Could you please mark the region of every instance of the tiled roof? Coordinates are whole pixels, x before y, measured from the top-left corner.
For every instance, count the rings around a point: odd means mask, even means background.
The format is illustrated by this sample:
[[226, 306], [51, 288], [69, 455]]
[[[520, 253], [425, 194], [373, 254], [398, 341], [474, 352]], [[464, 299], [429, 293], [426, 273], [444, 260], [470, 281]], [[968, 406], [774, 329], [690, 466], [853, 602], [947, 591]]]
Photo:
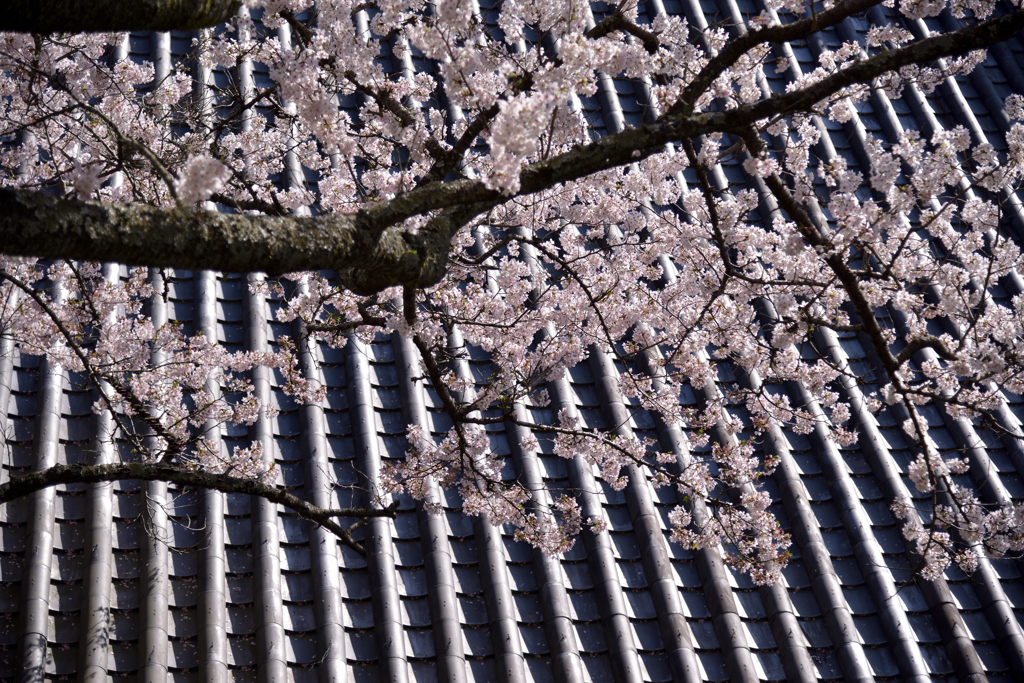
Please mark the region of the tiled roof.
[[[184, 681], [617, 681], [1024, 681], [1024, 582], [1019, 560], [985, 560], [971, 578], [952, 568], [937, 582], [911, 581], [911, 561], [888, 504], [901, 493], [923, 498], [905, 476], [912, 454], [898, 426], [906, 419], [894, 406], [873, 417], [861, 401], [880, 377], [871, 351], [856, 335], [819, 332], [814, 350], [853, 368], [864, 381], [840, 380], [835, 389], [853, 406], [857, 445], [839, 449], [819, 430], [805, 436], [774, 429], [757, 446], [781, 459], [767, 486], [776, 516], [793, 538], [792, 559], [779, 585], [759, 588], [725, 565], [714, 549], [694, 552], [668, 542], [668, 512], [681, 502], [671, 487], [654, 490], [634, 471], [621, 493], [594, 479], [588, 465], [553, 455], [549, 435], [538, 433], [538, 451], [524, 450], [522, 429], [510, 423], [487, 425], [492, 451], [507, 456], [505, 475], [538, 492], [576, 491], [585, 516], [605, 517], [610, 528], [596, 535], [588, 531], [564, 557], [549, 557], [478, 518], [465, 517], [455, 492], [437, 490], [445, 512], [435, 516], [403, 497], [395, 519], [373, 518], [356, 535], [366, 548], [365, 558], [280, 506], [245, 496], [135, 482], [61, 486], [0, 507], [0, 678], [10, 680], [133, 678]], [[420, 372], [411, 342], [394, 334], [366, 344], [353, 337], [342, 351], [311, 343], [301, 357], [303, 371], [328, 387], [324, 405], [297, 405], [280, 390], [281, 377], [255, 370], [256, 393], [281, 408], [280, 416], [220, 435], [228, 447], [259, 439], [274, 452], [281, 487], [323, 507], [369, 504], [366, 486], [387, 460], [404, 456], [406, 425], [419, 424], [440, 438], [452, 424]], [[90, 410], [95, 397], [81, 380], [1, 338], [0, 343], [0, 426], [7, 438], [0, 477], [58, 462], [104, 462], [114, 457], [101, 438], [112, 426]], [[1024, 40], [1019, 36], [991, 51], [982, 67], [925, 98], [912, 89], [894, 102], [877, 96], [848, 124], [821, 122], [829, 134], [815, 152], [862, 166], [864, 131], [892, 139], [901, 128], [935, 129], [960, 125], [998, 145], [1007, 126], [1001, 99], [1024, 88]], [[153, 314], [202, 332], [230, 349], [264, 349], [299, 329], [273, 318], [280, 301], [249, 291], [247, 276], [169, 272], [166, 301], [155, 299]], [[588, 428], [612, 427], [654, 439], [683, 465], [692, 454], [684, 435], [618, 394], [618, 362], [596, 350], [563, 380], [549, 383], [550, 407], [517, 406], [537, 423], [550, 424], [561, 407], [578, 414]], [[932, 437], [940, 448], [963, 450], [971, 457], [973, 484], [988, 501], [1024, 499], [1024, 445], [926, 407]], [[607, 77], [581, 107], [599, 134], [643, 121], [644, 84]], [[756, 0], [664, 0], [664, 9], [698, 24], [760, 14]], [[815, 67], [817, 52], [863, 34], [871, 17], [850, 19], [815, 43], [776, 46], [807, 71]], [[189, 35], [131, 37], [131, 55], [157, 62], [189, 49]], [[487, 357], [473, 350], [458, 370], [482, 382], [489, 374]], [[720, 190], [751, 183], [735, 163], [712, 175]], [[1024, 398], [1008, 395], [998, 419], [1011, 423], [1024, 418]], [[999, 300], [1024, 292], [1024, 280], [1010, 277], [991, 292]], [[683, 398], [695, 406], [713, 397], [718, 388], [687, 389]], [[953, 18], [908, 26], [915, 31], [949, 29]], [[808, 400], [801, 386], [780, 386], [797, 406]], [[147, 496], [165, 504], [151, 519], [143, 515]], [[768, 73], [768, 86], [783, 90], [786, 76]], [[722, 428], [712, 434], [720, 443], [739, 439]]]

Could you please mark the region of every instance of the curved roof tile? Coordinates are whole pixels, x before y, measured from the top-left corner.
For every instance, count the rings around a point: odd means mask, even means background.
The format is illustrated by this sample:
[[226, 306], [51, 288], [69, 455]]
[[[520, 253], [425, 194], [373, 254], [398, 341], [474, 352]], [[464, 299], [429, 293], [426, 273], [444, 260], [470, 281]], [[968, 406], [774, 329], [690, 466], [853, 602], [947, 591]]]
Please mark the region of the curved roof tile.
[[[545, 505], [552, 491], [573, 489], [586, 515], [610, 522], [561, 558], [549, 557], [483, 520], [462, 517], [455, 494], [435, 487], [430, 496], [443, 511], [433, 515], [407, 497], [398, 499], [397, 519], [371, 518], [360, 531], [365, 559], [277, 505], [235, 494], [182, 492], [163, 483], [62, 486], [0, 508], [0, 679], [34, 680], [75, 675], [86, 681], [130, 677], [156, 681], [500, 681], [504, 683], [612, 681], [1009, 681], [1024, 678], [1024, 582], [1018, 560], [983, 560], [973, 578], [950, 569], [941, 580], [901, 585], [914, 565], [887, 505], [898, 495], [919, 495], [906, 483], [909, 452], [896, 426], [905, 418], [891, 407], [876, 418], [864, 407], [864, 387], [844, 377], [838, 387], [853, 409], [859, 443], [841, 450], [818, 430], [805, 437], [773, 425], [760, 447], [781, 461], [766, 487], [773, 497], [773, 510], [793, 539], [793, 559], [778, 586], [760, 588], [725, 566], [716, 550], [690, 551], [668, 542], [668, 512], [680, 501], [631, 468], [621, 493], [596, 480], [584, 462], [553, 457], [549, 435], [540, 432], [536, 451], [515, 423], [488, 425], [493, 450], [509, 456], [505, 476], [516, 477]], [[405, 452], [405, 425], [415, 424], [439, 437], [449, 426], [407, 340], [395, 335], [365, 343], [353, 336], [341, 351], [310, 342], [300, 349], [300, 370], [328, 387], [324, 405], [295, 406], [269, 370], [254, 370], [255, 393], [282, 410], [274, 420], [262, 417], [248, 430], [210, 431], [225, 449], [257, 438], [284, 488], [323, 507], [370, 504], [367, 484], [387, 461]], [[0, 476], [61, 461], [109, 462], [114, 458], [110, 420], [91, 413], [92, 397], [59, 367], [25, 353], [0, 336], [0, 424], [9, 445]], [[893, 139], [906, 127], [931, 131], [963, 124], [978, 143], [1007, 128], [1001, 98], [1024, 89], [1024, 38], [993, 47], [986, 62], [968, 77], [948, 81], [927, 98], [911, 85], [902, 100], [889, 101], [880, 90], [847, 124], [817, 121], [823, 135], [816, 154], [863, 166], [867, 132]], [[153, 316], [175, 319], [233, 349], [265, 350], [290, 329], [272, 318], [279, 302], [249, 290], [249, 279], [210, 273], [167, 273], [167, 300], [155, 299]], [[588, 425], [651, 437], [686, 464], [691, 452], [682, 434], [619, 395], [617, 363], [596, 349], [568, 377], [550, 383], [551, 408], [516, 404], [515, 415], [548, 424], [563, 407]], [[994, 435], [935, 412], [930, 423], [935, 442], [968, 454], [974, 485], [995, 502], [1024, 498], [1024, 447], [1018, 439]], [[597, 97], [579, 103], [597, 131], [615, 132], [649, 117], [646, 82], [601, 76]], [[753, 0], [647, 0], [642, 11], [681, 13], [697, 26], [725, 19], [733, 26], [763, 9]], [[798, 68], [812, 66], [819, 52], [864, 33], [866, 21], [852, 18], [807, 44], [774, 46]], [[164, 70], [189, 42], [186, 34], [133, 35], [121, 49]], [[854, 334], [819, 333], [818, 351], [870, 378], [873, 357]], [[761, 184], [732, 163], [710, 174], [721, 192], [745, 184], [763, 193], [762, 216], [776, 210]], [[1024, 398], [1008, 395], [996, 418], [1014, 431], [1020, 427]], [[488, 359], [474, 350], [457, 367], [466, 380], [488, 376]], [[946, 14], [939, 20], [908, 22], [917, 34], [956, 28], [956, 20]], [[1024, 280], [1016, 273], [990, 294], [999, 299], [1024, 293]], [[238, 73], [243, 90], [267, 78], [262, 66], [248, 64]], [[292, 154], [286, 166], [286, 183], [311, 183]], [[1024, 237], [1024, 206], [1011, 194], [1017, 237]], [[802, 386], [779, 387], [797, 404], [809, 403]], [[770, 74], [759, 85], [766, 91], [784, 88], [783, 77]], [[396, 69], [426, 68], [407, 51]], [[719, 425], [712, 437], [724, 444], [737, 440]], [[715, 386], [691, 395], [696, 404], [713, 398]], [[867, 20], [884, 21], [877, 6]]]

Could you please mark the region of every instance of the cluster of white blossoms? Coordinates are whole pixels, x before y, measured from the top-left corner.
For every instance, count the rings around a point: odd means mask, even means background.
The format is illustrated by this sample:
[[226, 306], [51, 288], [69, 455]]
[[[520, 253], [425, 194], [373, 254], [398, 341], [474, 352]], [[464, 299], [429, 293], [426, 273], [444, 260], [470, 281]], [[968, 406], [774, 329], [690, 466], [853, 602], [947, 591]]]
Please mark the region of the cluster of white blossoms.
[[191, 157], [186, 163], [175, 184], [179, 200], [186, 205], [192, 205], [205, 201], [223, 188], [231, 173], [230, 168], [225, 164], [208, 156]]
[[[48, 267], [32, 262], [0, 256], [0, 270], [5, 304], [0, 311], [4, 328], [16, 336], [25, 351], [44, 353], [68, 371], [80, 373], [101, 390], [93, 411], [114, 414], [122, 430], [121, 436], [151, 463], [173, 450], [187, 468], [264, 480], [269, 476], [257, 442], [228, 454], [217, 452], [201, 429], [204, 423], [252, 425], [261, 414], [272, 419], [278, 408], [257, 401], [248, 372], [259, 366], [282, 372], [284, 390], [301, 402], [323, 400], [323, 388], [301, 376], [293, 349], [285, 339], [277, 353], [229, 351], [201, 334], [186, 336], [181, 325], [170, 322], [158, 324], [144, 311], [147, 300], [167, 294], [153, 291], [144, 268], [131, 269], [125, 278], [88, 263], [79, 266], [65, 262]], [[155, 438], [156, 446], [146, 446], [146, 437]]]
[[[863, 166], [826, 150], [824, 118], [853, 127], [870, 98], [918, 97], [980, 64], [985, 53], [913, 60], [854, 82], [846, 76], [880, 55], [909, 55], [924, 39], [910, 29], [948, 7], [970, 25], [996, 11], [990, 1], [902, 0], [863, 39], [823, 51], [812, 67], [773, 51], [774, 32], [840, 22], [844, 7], [829, 3], [811, 19], [808, 2], [771, 0], [745, 33], [665, 15], [656, 3], [622, 2], [611, 8], [579, 0], [505, 0], [486, 12], [473, 0], [318, 0], [312, 22], [309, 0], [249, 0], [236, 22], [195, 40], [196, 59], [155, 65], [128, 59], [126, 35], [0, 35], [0, 138], [20, 143], [0, 145], [0, 183], [101, 201], [189, 207], [212, 200], [233, 211], [260, 214], [361, 214], [412, 205], [390, 227], [412, 238], [455, 213], [463, 200], [487, 204], [453, 234], [444, 277], [428, 287], [397, 286], [364, 297], [321, 274], [295, 274], [278, 320], [300, 321], [306, 335], [269, 353], [227, 353], [211, 340], [147, 318], [144, 303], [154, 296], [142, 271], [106, 278], [99, 266], [0, 260], [0, 329], [106, 388], [97, 409], [147, 420], [159, 449], [191, 467], [230, 476], [267, 478], [258, 445], [225, 455], [197, 436], [203, 423], [251, 424], [263, 410], [247, 373], [258, 366], [278, 369], [299, 402], [323, 401], [323, 390], [297, 368], [299, 344], [334, 345], [394, 332], [414, 342], [422, 371], [454, 426], [438, 436], [411, 426], [407, 456], [384, 467], [378, 491], [409, 494], [436, 511], [435, 486], [458, 488], [466, 512], [516, 527], [518, 536], [554, 554], [566, 550], [580, 531], [603, 533], [604, 520], [586, 520], [572, 495], [542, 496], [502, 477], [506, 457], [492, 451], [486, 425], [503, 422], [549, 437], [555, 455], [580, 459], [608, 486], [675, 486], [687, 502], [672, 513], [673, 539], [694, 548], [726, 547], [729, 559], [761, 583], [778, 581], [789, 545], [759, 484], [773, 467], [752, 446], [763, 434], [780, 427], [850, 445], [858, 438], [850, 416], [933, 404], [967, 423], [998, 412], [1005, 392], [1024, 393], [1024, 296], [996, 302], [986, 293], [1002, 278], [1016, 278], [1022, 255], [1005, 233], [1024, 174], [1024, 97], [1007, 97], [1008, 134], [997, 145], [964, 128], [897, 131], [894, 139], [863, 133]], [[984, 504], [954, 479], [968, 464], [933, 453], [915, 422], [905, 430], [921, 456], [908, 470], [918, 490], [937, 494], [940, 508], [891, 500], [930, 577], [956, 561], [969, 568], [980, 556], [1020, 550], [1018, 508]], [[593, 428], [565, 407], [565, 372], [589, 358], [613, 363], [620, 382], [602, 389], [631, 410], [647, 410], [698, 450], [715, 438], [710, 456], [684, 455], [622, 430]], [[841, 356], [805, 352], [834, 332], [857, 332], [879, 363], [878, 390], [860, 398], [844, 383], [852, 372]], [[615, 98], [615, 78], [640, 91], [650, 117], [641, 129], [611, 119], [599, 132], [581, 104], [589, 97]], [[455, 370], [471, 347], [491, 359], [485, 380]], [[728, 191], [722, 165], [734, 162], [751, 189]], [[220, 70], [220, 89], [194, 82], [190, 71]], [[269, 83], [251, 79], [256, 63], [266, 65]], [[767, 75], [786, 79], [785, 92], [772, 92]], [[256, 294], [283, 293], [275, 282], [264, 281]], [[779, 386], [800, 386], [798, 406]], [[1022, 438], [1017, 426], [999, 423], [1008, 438]]]

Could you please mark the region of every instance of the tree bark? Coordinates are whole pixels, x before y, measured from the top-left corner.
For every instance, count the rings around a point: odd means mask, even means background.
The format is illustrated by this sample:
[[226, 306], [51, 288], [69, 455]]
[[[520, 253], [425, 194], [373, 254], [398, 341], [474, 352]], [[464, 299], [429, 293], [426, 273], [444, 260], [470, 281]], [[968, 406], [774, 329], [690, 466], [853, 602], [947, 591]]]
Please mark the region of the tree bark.
[[[359, 294], [370, 294], [394, 285], [429, 286], [439, 281], [446, 270], [450, 241], [459, 229], [480, 214], [510, 199], [475, 178], [428, 183], [352, 215], [285, 217], [223, 214], [184, 208], [160, 208], [137, 204], [113, 205], [65, 199], [31, 191], [0, 188], [0, 252], [14, 255], [119, 262], [124, 264], [240, 272], [260, 271], [273, 275], [294, 271], [334, 269], [346, 287]], [[520, 196], [531, 194], [646, 158], [663, 150], [665, 144], [717, 131], [745, 135], [750, 125], [760, 119], [807, 110], [843, 88], [903, 67], [990, 46], [1024, 29], [1024, 8], [1006, 15], [922, 40], [854, 63], [808, 87], [724, 111], [688, 114], [685, 105], [649, 124], [610, 135], [522, 168]], [[427, 225], [415, 232], [402, 227], [407, 218], [437, 212]], [[765, 38], [773, 35], [787, 28], [763, 30]], [[811, 20], [804, 28], [812, 32], [817, 25]], [[860, 7], [855, 1], [847, 9]]]
[[196, 270], [205, 269], [233, 272], [261, 271], [271, 275], [308, 270], [335, 269], [352, 290], [369, 294], [400, 283], [426, 287], [440, 279], [444, 272], [451, 236], [477, 212], [474, 207], [441, 213], [416, 234], [395, 226], [374, 226], [362, 215], [331, 215], [308, 217], [282, 217], [218, 213], [186, 208], [163, 208], [140, 204], [109, 204], [60, 198], [38, 192], [0, 187], [0, 248], [6, 254], [47, 258], [66, 258]]
[[325, 509], [298, 498], [279, 488], [250, 479], [244, 479], [197, 470], [189, 470], [161, 463], [115, 463], [95, 465], [57, 465], [19, 476], [15, 475], [0, 487], [0, 505], [58, 484], [79, 483], [93, 483], [122, 480], [163, 481], [189, 487], [213, 489], [229, 493], [239, 493], [261, 497], [289, 508], [303, 518], [323, 526], [360, 554], [364, 553], [362, 546], [355, 542], [349, 530], [333, 521], [338, 518], [394, 517], [396, 506], [385, 508], [359, 508]]
[[38, 33], [128, 31], [156, 31], [189, 30], [215, 26], [230, 20], [240, 6], [240, 0], [6, 0], [0, 16], [0, 31], [13, 31]]

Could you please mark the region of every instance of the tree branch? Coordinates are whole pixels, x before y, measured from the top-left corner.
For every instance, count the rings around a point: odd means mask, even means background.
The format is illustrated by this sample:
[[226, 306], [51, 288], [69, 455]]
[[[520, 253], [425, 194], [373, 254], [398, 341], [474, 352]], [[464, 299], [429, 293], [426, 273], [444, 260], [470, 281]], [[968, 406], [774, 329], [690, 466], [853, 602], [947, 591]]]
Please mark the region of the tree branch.
[[606, 36], [615, 31], [619, 30], [632, 35], [641, 41], [646, 51], [651, 54], [656, 54], [660, 47], [660, 42], [656, 35], [629, 20], [625, 15], [615, 12], [597, 23], [594, 28], [585, 33], [586, 37], [594, 39]]
[[[883, 74], [907, 65], [965, 53], [1003, 41], [1024, 28], [1024, 8], [1012, 13], [952, 32], [935, 36], [845, 67], [839, 72], [803, 89], [775, 96], [730, 110], [686, 115], [679, 111], [670, 111], [651, 124], [609, 135], [555, 157], [523, 167], [520, 178], [520, 195], [531, 194], [612, 168], [629, 164], [663, 151], [664, 144], [713, 132], [727, 132], [745, 136], [747, 127], [757, 120], [807, 110], [816, 103], [854, 83], [867, 82]], [[471, 203], [486, 202], [494, 206], [509, 199], [498, 191], [489, 189], [483, 181], [466, 179], [445, 183], [431, 183], [402, 194], [367, 211], [367, 217], [371, 225], [390, 224], [417, 213]]]
[[699, 96], [709, 88], [716, 78], [735, 63], [743, 54], [762, 43], [780, 44], [802, 39], [816, 32], [838, 24], [850, 16], [867, 10], [878, 4], [878, 0], [849, 0], [822, 12], [786, 25], [769, 27], [754, 31], [749, 31], [729, 42], [705, 66], [683, 92], [678, 102], [669, 110], [669, 114], [689, 114], [692, 110], [692, 106]]
[[298, 498], [276, 487], [250, 479], [237, 478], [200, 471], [187, 470], [162, 463], [117, 463], [98, 465], [59, 465], [22, 475], [12, 475], [11, 479], [0, 486], [0, 505], [24, 497], [34, 492], [60, 484], [93, 483], [124, 480], [164, 481], [190, 487], [212, 489], [227, 493], [238, 493], [260, 497], [289, 508], [302, 518], [322, 526], [338, 536], [344, 543], [361, 554], [366, 554], [362, 546], [353, 539], [349, 531], [336, 522], [335, 518], [395, 517], [398, 501], [385, 508], [351, 508], [325, 509]]
[[0, 15], [0, 31], [12, 31], [37, 33], [129, 31], [155, 31], [188, 30], [215, 26], [230, 20], [241, 5], [240, 0], [7, 0]]
[[[841, 254], [831, 253], [824, 259], [839, 281], [860, 319], [859, 323], [870, 341], [881, 364], [895, 385], [903, 386], [897, 374], [900, 364], [890, 351], [885, 335], [871, 305], [860, 286], [860, 280]], [[763, 180], [781, 207], [798, 226], [802, 234], [812, 247], [828, 250], [829, 246], [816, 223], [802, 206], [797, 202], [778, 174], [774, 173]], [[754, 127], [748, 127], [743, 133], [743, 138], [750, 153], [756, 157], [766, 147]]]
[[[723, 125], [718, 130], [731, 133], [753, 121], [810, 109], [814, 104], [851, 85], [858, 83], [867, 83], [884, 74], [912, 64], [926, 63], [945, 57], [964, 54], [1005, 41], [1024, 28], [1024, 7], [1003, 16], [991, 19], [948, 33], [938, 34], [897, 49], [883, 52], [864, 60], [851, 63], [832, 75], [806, 88], [775, 96], [719, 114], [708, 115], [712, 119], [722, 119]], [[732, 126], [733, 119], [740, 125]], [[759, 37], [763, 32], [751, 34]]]
[[[263, 271], [270, 274], [329, 268], [339, 271], [344, 285], [356, 293], [369, 294], [400, 283], [422, 287], [436, 283], [445, 272], [451, 236], [476, 216], [510, 199], [480, 180], [467, 179], [446, 183], [430, 182], [351, 216], [280, 217], [227, 215], [181, 208], [169, 209], [138, 205], [110, 205], [61, 199], [24, 190], [0, 189], [0, 244], [4, 253], [47, 258], [64, 258], [234, 272]], [[864, 82], [901, 67], [981, 48], [1005, 40], [1024, 27], [1024, 8], [1012, 13], [859, 61], [809, 87], [725, 111], [686, 115], [670, 112], [652, 124], [610, 135], [555, 157], [526, 166], [520, 175], [521, 195], [531, 194], [602, 171], [629, 164], [662, 151], [666, 143], [714, 132], [731, 132], [746, 136], [752, 123], [761, 118], [805, 110], [850, 84]], [[414, 234], [398, 226], [407, 218], [441, 210], [424, 228]]]
[[896, 361], [901, 365], [907, 361], [917, 352], [926, 348], [932, 349], [939, 356], [945, 360], [950, 361], [957, 360], [957, 356], [947, 348], [944, 342], [939, 338], [929, 334], [920, 337], [916, 337], [910, 340], [904, 348], [896, 357]]
[[[145, 404], [121, 382], [115, 377], [99, 372], [94, 368], [82, 346], [53, 309], [37, 291], [24, 282], [8, 273], [5, 268], [0, 268], [0, 281], [6, 280], [23, 292], [40, 308], [58, 330], [66, 343], [79, 360], [88, 376], [100, 387], [102, 382], [108, 383], [114, 390], [131, 408], [138, 418], [150, 428], [155, 436], [163, 438], [168, 444], [164, 457], [179, 455], [184, 445], [168, 431], [156, 416], [152, 415]], [[108, 396], [101, 390], [101, 394], [112, 415], [115, 414]], [[94, 319], [93, 324], [100, 322]]]
[[162, 208], [139, 204], [118, 205], [59, 198], [38, 192], [0, 188], [0, 244], [4, 253], [45, 258], [68, 258], [96, 261], [116, 261], [124, 264], [242, 272], [259, 270], [271, 275], [332, 267], [339, 272], [345, 285], [357, 293], [372, 293], [397, 284], [429, 285], [439, 280], [446, 267], [451, 238], [460, 227], [486, 208], [471, 206], [440, 213], [415, 235], [399, 227], [387, 229], [372, 227], [363, 216], [333, 215], [306, 217], [282, 217], [221, 214], [188, 208]]

